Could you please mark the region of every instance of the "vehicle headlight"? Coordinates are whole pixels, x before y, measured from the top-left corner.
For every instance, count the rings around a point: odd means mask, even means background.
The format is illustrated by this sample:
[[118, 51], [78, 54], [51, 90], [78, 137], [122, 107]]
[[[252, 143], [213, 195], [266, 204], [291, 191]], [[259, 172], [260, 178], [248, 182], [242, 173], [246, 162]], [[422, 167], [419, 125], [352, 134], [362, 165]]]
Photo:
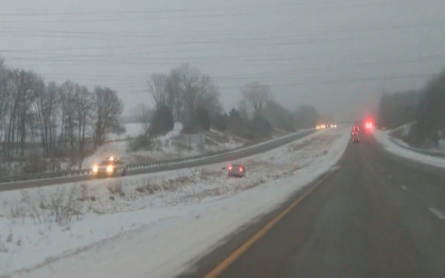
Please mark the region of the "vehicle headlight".
[[107, 166], [106, 171], [109, 173], [113, 172], [114, 169], [113, 166]]
[[99, 166], [95, 165], [92, 167], [92, 170], [95, 174], [98, 170], [98, 167]]

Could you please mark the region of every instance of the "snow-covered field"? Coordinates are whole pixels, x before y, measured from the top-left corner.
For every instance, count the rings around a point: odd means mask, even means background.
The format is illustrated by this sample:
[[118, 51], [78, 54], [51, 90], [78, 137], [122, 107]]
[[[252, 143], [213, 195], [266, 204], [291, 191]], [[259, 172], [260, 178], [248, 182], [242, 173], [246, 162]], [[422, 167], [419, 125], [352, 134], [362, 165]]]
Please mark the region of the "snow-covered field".
[[[423, 154], [408, 149], [406, 148], [410, 146], [401, 140], [396, 138], [392, 138], [392, 140], [397, 141], [397, 144], [390, 140], [391, 136], [389, 135], [390, 131], [374, 130], [373, 135], [378, 142], [383, 146], [385, 150], [401, 157], [402, 157], [424, 163], [424, 164], [433, 165], [433, 166], [445, 168], [445, 158], [435, 157]], [[405, 147], [399, 146], [398, 144], [405, 146]]]
[[14, 277], [170, 277], [188, 268], [193, 260], [211, 250], [226, 236], [248, 222], [274, 208], [285, 200], [289, 195], [303, 187], [331, 168], [342, 156], [349, 141], [349, 129], [333, 129], [316, 133], [277, 149], [241, 160], [246, 166], [248, 173], [244, 179], [230, 179], [222, 169], [227, 164], [216, 164], [203, 167], [114, 179], [97, 180], [81, 184], [73, 184], [20, 191], [5, 192], [0, 194], [0, 275], [10, 275]]

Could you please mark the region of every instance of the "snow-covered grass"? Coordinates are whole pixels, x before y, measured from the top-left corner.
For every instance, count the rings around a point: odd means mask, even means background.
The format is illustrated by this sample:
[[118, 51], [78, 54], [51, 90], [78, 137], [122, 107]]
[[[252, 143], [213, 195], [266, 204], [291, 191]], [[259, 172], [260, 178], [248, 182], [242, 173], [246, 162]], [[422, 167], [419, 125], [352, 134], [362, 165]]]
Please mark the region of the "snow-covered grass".
[[125, 133], [119, 135], [115, 134], [108, 135], [107, 139], [111, 141], [112, 140], [123, 140], [128, 138], [129, 137], [133, 138], [143, 133], [143, 124], [141, 123], [127, 123], [125, 124], [124, 124], [126, 131]]
[[[203, 151], [196, 146], [191, 146], [191, 149], [184, 145], [184, 140], [179, 136], [184, 126], [180, 123], [175, 123], [174, 129], [165, 135], [157, 138], [153, 150], [147, 151], [130, 152], [128, 145], [128, 141], [108, 142], [103, 145], [92, 155], [86, 158], [83, 163], [84, 167], [87, 167], [104, 159], [110, 156], [118, 156], [129, 163], [133, 163], [153, 161], [188, 157], [200, 155], [206, 153], [215, 152], [233, 149], [243, 146], [246, 142], [242, 140], [234, 140], [234, 138], [218, 131], [212, 130], [206, 134], [208, 143]], [[134, 126], [130, 125], [133, 129], [133, 134], [138, 135]], [[142, 125], [138, 123], [141, 133]], [[226, 141], [218, 138], [227, 138]]]
[[[277, 149], [241, 160], [246, 166], [248, 172], [245, 179], [230, 179], [222, 169], [227, 164], [216, 164], [197, 168], [113, 179], [96, 180], [82, 184], [72, 184], [19, 191], [0, 193], [0, 275], [13, 275], [17, 277], [142, 277], [169, 277], [187, 268], [191, 260], [215, 247], [219, 241], [244, 224], [276, 207], [291, 194], [324, 173], [340, 159], [349, 141], [349, 129], [340, 129], [318, 132]], [[59, 196], [64, 196], [58, 203], [71, 218], [67, 221], [57, 222], [55, 208], [49, 205]], [[75, 203], [68, 202], [75, 193]]]
[[161, 137], [157, 138], [160, 140], [168, 140], [172, 139], [180, 134], [183, 129], [183, 124], [181, 123], [175, 123], [173, 130], [172, 130], [165, 135]]
[[[445, 168], [445, 159], [443, 158], [430, 156], [428, 155], [422, 154], [413, 150], [407, 149], [411, 147], [403, 141], [399, 139], [391, 137], [390, 131], [373, 130], [373, 135], [378, 142], [383, 146], [385, 150], [398, 156], [403, 157], [408, 159], [439, 167]], [[397, 141], [397, 145], [395, 142], [393, 141]]]
[[[388, 135], [393, 137], [397, 144], [400, 144], [404, 146], [414, 148], [407, 143], [407, 142], [411, 132], [415, 125], [414, 121], [413, 123], [409, 123], [389, 131]], [[438, 145], [432, 144], [431, 140], [425, 140], [423, 146], [419, 146], [423, 149], [428, 151], [432, 151], [441, 153], [445, 153], [445, 138], [444, 140], [443, 138], [438, 140]]]
[[414, 124], [415, 123], [410, 123], [400, 126], [399, 127], [389, 131], [389, 134], [394, 137], [396, 137], [402, 139], [408, 136]]

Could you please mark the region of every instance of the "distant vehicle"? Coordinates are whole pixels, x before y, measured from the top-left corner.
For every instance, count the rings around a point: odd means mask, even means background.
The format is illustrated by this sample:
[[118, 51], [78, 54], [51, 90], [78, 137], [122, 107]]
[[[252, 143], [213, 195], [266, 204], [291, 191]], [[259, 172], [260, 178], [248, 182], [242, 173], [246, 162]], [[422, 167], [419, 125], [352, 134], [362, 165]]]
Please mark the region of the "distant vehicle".
[[326, 125], [326, 127], [334, 128], [338, 127], [336, 126], [338, 125], [332, 122], [328, 122]]
[[366, 121], [364, 125], [365, 129], [365, 130], [370, 131], [374, 129], [374, 125], [373, 121]]
[[386, 130], [387, 129], [386, 126], [380, 126], [381, 131], [382, 130]]
[[92, 173], [94, 177], [107, 176], [125, 176], [126, 174], [126, 167], [124, 162], [118, 158], [114, 157], [111, 157], [104, 160], [98, 164], [93, 165], [92, 169]]
[[240, 178], [245, 176], [246, 172], [246, 171], [245, 167], [241, 164], [230, 164], [227, 169], [229, 178], [230, 177], [240, 177]]
[[360, 140], [358, 136], [353, 136], [352, 138], [352, 142], [355, 143], [359, 143]]
[[359, 132], [360, 129], [358, 125], [354, 125], [352, 128], [351, 135], [352, 137], [357, 136], [358, 136]]

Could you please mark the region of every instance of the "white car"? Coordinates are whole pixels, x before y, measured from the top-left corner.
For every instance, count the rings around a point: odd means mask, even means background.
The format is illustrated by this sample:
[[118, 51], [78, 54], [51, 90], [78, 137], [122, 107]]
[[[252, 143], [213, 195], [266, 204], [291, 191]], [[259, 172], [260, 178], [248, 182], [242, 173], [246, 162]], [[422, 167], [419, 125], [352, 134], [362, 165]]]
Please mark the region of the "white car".
[[126, 167], [124, 162], [118, 158], [114, 157], [111, 157], [103, 161], [98, 164], [95, 164], [92, 168], [92, 173], [95, 177], [104, 176], [125, 176], [126, 172]]

